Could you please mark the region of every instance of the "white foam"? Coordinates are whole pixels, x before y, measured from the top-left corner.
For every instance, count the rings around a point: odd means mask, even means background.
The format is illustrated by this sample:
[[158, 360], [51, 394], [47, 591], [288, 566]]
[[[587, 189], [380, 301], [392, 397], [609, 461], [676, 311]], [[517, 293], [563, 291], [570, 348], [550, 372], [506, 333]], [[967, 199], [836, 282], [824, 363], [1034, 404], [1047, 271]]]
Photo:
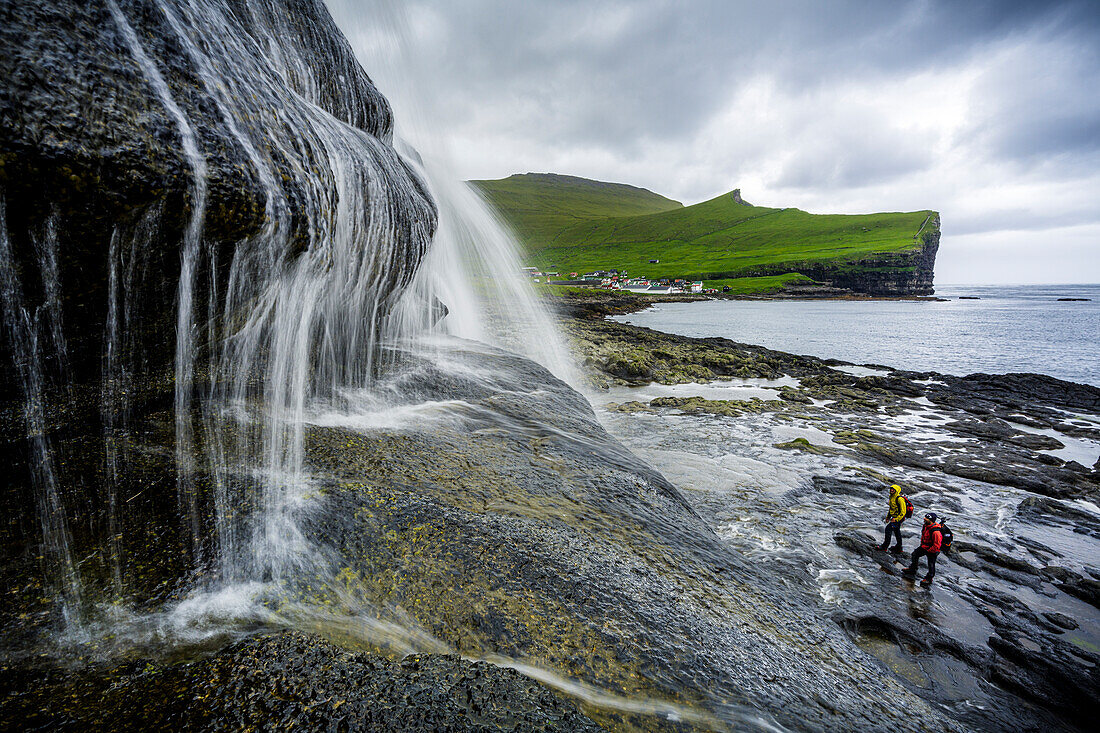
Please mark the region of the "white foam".
[[888, 374], [893, 370], [853, 365], [846, 365], [844, 366], [833, 366], [832, 369], [851, 375], [859, 377], [874, 376], [879, 376]]
[[838, 568], [834, 569], [820, 569], [817, 574], [817, 581], [820, 586], [819, 593], [826, 603], [841, 604], [847, 596], [848, 591], [868, 585], [867, 581], [854, 570], [849, 568]]
[[764, 379], [742, 379], [724, 380], [707, 383], [689, 383], [669, 385], [653, 383], [637, 387], [615, 386], [596, 398], [603, 403], [614, 402], [640, 401], [645, 402], [661, 397], [699, 397], [710, 400], [729, 400], [738, 401], [756, 399], [767, 401], [780, 401], [780, 389], [787, 386], [796, 388], [801, 384], [798, 379], [786, 376], [774, 380]]
[[343, 412], [331, 410], [315, 414], [308, 419], [309, 423], [317, 426], [345, 428], [360, 432], [409, 429], [422, 430], [429, 425], [459, 427], [465, 422], [464, 418], [478, 407], [462, 400], [442, 400], [375, 408], [371, 403], [359, 404], [359, 409]]

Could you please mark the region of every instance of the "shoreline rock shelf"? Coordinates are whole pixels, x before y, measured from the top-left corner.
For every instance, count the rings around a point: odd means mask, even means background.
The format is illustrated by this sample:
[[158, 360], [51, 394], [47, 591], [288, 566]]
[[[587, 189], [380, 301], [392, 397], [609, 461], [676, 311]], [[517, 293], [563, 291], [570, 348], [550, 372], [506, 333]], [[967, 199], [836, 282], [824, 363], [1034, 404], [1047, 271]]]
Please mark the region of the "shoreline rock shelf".
[[[775, 495], [736, 485], [685, 492], [703, 517], [719, 525], [731, 514], [750, 520], [763, 539], [729, 535], [740, 553], [771, 555], [766, 549], [793, 536], [828, 538], [840, 553], [822, 573], [821, 597], [842, 598], [832, 614], [860, 648], [878, 658], [928, 700], [959, 712], [963, 700], [985, 695], [990, 709], [964, 715], [969, 725], [981, 729], [1022, 724], [1057, 727], [1083, 725], [1097, 701], [1100, 588], [1100, 511], [1100, 389], [1034, 374], [956, 376], [852, 365], [787, 354], [722, 339], [692, 339], [589, 316], [563, 320], [597, 387], [615, 386], [615, 401], [604, 407], [631, 449], [645, 456], [653, 444], [675, 455], [747, 454], [745, 460], [777, 463], [804, 476], [806, 483], [787, 488], [781, 510], [770, 511]], [[900, 482], [921, 512], [931, 508], [948, 517], [958, 539], [917, 612], [897, 605], [908, 594], [895, 560], [877, 550], [886, 484]], [[776, 390], [778, 399], [724, 400], [689, 396], [692, 383], [703, 383], [698, 391], [713, 396], [724, 379], [777, 378], [785, 374], [798, 382]], [[775, 570], [789, 580], [799, 566], [821, 562], [814, 548], [798, 545], [774, 556]], [[1075, 441], [1096, 451], [1076, 462], [1054, 456]], [[628, 386], [646, 385], [647, 399], [630, 401]], [[660, 384], [677, 385], [677, 397], [658, 397]], [[910, 551], [918, 518], [903, 529]], [[691, 485], [708, 481], [684, 467]], [[820, 589], [810, 584], [804, 598], [811, 601]], [[730, 436], [715, 445], [702, 436]], [[640, 417], [646, 421], [634, 434], [630, 425]], [[586, 312], [578, 304], [565, 304], [574, 313]], [[980, 679], [985, 693], [971, 688]]]

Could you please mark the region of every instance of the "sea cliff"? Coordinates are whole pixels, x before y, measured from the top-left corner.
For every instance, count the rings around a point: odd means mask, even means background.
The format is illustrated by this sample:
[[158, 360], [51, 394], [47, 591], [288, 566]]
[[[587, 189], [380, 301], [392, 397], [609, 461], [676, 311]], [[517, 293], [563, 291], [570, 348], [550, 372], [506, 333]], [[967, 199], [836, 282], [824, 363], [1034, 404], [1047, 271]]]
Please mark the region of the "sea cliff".
[[[758, 277], [795, 272], [806, 276], [823, 285], [853, 294], [894, 297], [934, 295], [935, 262], [941, 238], [939, 214], [932, 214], [922, 226], [915, 238], [915, 246], [908, 250], [870, 255], [851, 260], [834, 262], [800, 262], [796, 260], [775, 265], [744, 270], [737, 274], [742, 277]], [[795, 295], [800, 289], [796, 287], [788, 290]]]

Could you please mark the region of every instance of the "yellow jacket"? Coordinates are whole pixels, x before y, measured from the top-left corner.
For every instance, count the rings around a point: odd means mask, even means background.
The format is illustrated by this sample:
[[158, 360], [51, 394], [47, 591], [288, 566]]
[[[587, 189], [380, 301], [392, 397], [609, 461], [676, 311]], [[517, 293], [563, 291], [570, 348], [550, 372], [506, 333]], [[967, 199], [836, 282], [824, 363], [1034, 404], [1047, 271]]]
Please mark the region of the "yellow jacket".
[[896, 485], [892, 486], [889, 501], [889, 513], [888, 518], [890, 522], [901, 521], [905, 519], [906, 511], [906, 506], [905, 502], [902, 498], [900, 487]]

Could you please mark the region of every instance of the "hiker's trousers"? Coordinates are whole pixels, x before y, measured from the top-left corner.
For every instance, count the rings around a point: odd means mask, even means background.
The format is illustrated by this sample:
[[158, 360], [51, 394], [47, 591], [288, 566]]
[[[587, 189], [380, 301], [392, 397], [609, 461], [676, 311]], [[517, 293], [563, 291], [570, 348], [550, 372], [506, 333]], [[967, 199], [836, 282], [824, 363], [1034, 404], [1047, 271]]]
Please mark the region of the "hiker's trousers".
[[900, 550], [902, 546], [902, 541], [900, 532], [901, 520], [888, 523], [885, 528], [885, 536], [883, 542], [884, 545], [890, 545], [891, 535], [893, 535], [896, 539], [895, 547]]
[[912, 559], [909, 568], [910, 571], [916, 572], [918, 567], [918, 562], [921, 556], [926, 556], [928, 560], [928, 572], [925, 578], [930, 581], [935, 575], [936, 561], [940, 552], [930, 552], [919, 546], [912, 554]]

